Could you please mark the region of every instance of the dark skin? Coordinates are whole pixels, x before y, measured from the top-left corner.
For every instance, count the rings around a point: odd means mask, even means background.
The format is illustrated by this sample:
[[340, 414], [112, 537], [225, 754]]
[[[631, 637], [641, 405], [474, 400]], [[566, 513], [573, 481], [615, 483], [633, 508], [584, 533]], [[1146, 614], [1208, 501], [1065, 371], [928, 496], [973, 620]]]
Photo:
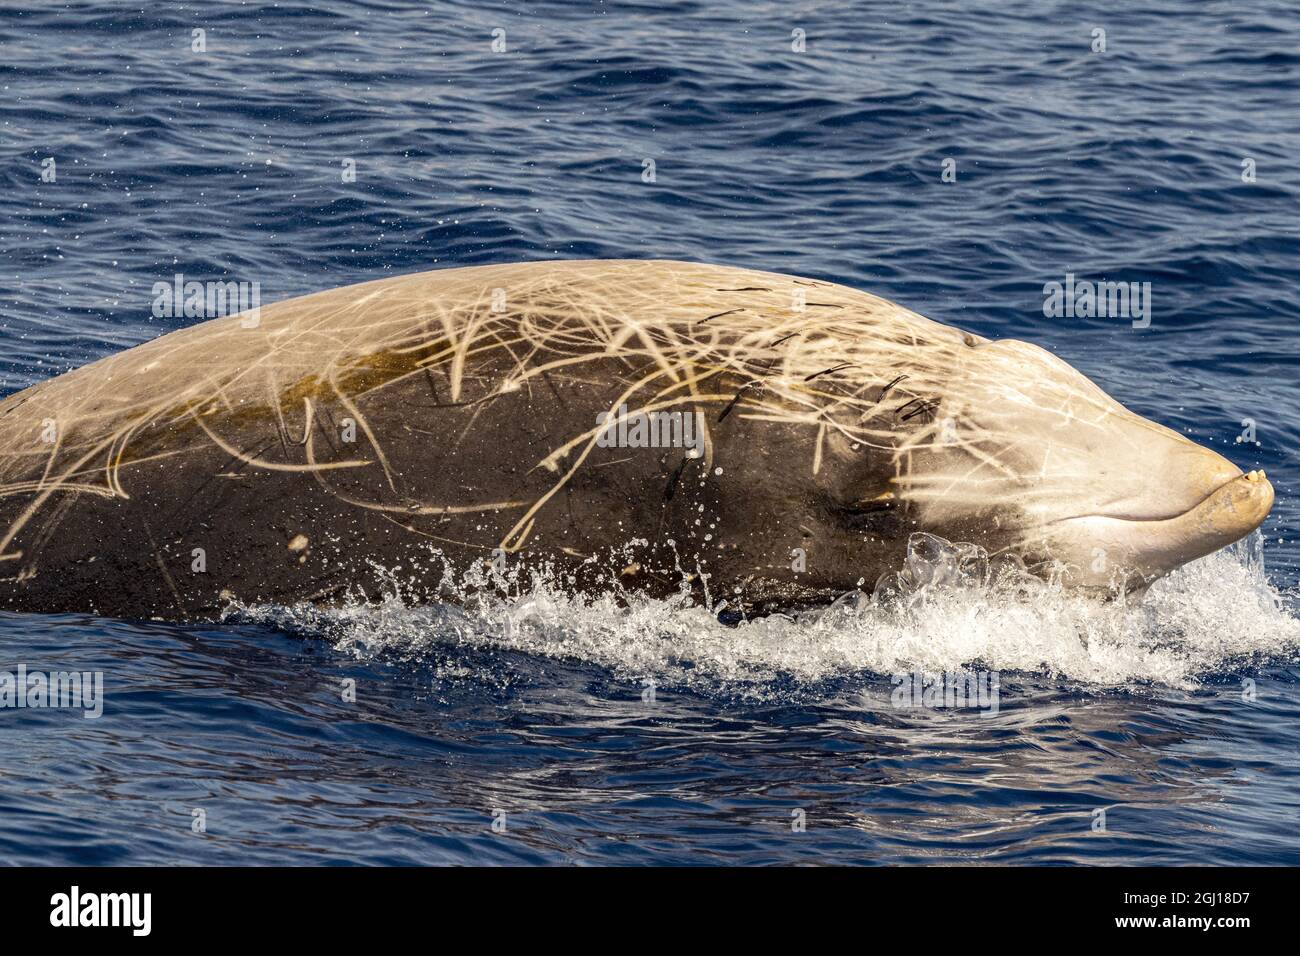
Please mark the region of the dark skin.
[[[615, 586], [665, 597], [687, 586], [695, 597], [746, 615], [824, 602], [901, 565], [911, 524], [905, 504], [887, 495], [894, 466], [887, 451], [853, 447], [834, 431], [825, 438], [820, 471], [810, 474], [816, 428], [800, 423], [758, 421], [749, 416], [762, 392], [731, 372], [717, 377], [708, 394], [731, 395], [684, 408], [705, 415], [714, 447], [710, 465], [681, 448], [595, 448], [535, 515], [521, 546], [497, 551], [520, 521], [524, 505], [444, 513], [444, 506], [534, 502], [563, 480], [580, 450], [561, 457], [554, 472], [540, 465], [559, 443], [594, 427], [597, 414], [612, 407], [629, 372], [625, 361], [610, 357], [501, 395], [490, 387], [497, 369], [480, 366], [458, 402], [450, 402], [445, 372], [435, 368], [402, 375], [350, 397], [381, 442], [389, 467], [385, 474], [364, 431], [344, 442], [348, 407], [317, 397], [310, 422], [287, 401], [282, 417], [245, 410], [205, 417], [204, 424], [237, 451], [263, 456], [309, 447], [316, 462], [371, 458], [372, 465], [313, 473], [262, 469], [213, 444], [190, 420], [141, 430], [119, 475], [130, 499], [60, 492], [12, 544], [33, 574], [0, 582], [0, 607], [19, 612], [81, 611], [121, 617], [190, 620], [217, 617], [231, 596], [245, 603], [339, 602], [349, 595], [378, 599], [390, 585], [374, 566], [395, 570], [407, 600], [426, 601], [456, 596], [440, 590], [444, 556], [458, 577], [472, 566], [507, 568], [511, 576], [548, 573], [565, 587], [596, 594]], [[26, 501], [14, 495], [0, 501], [0, 520], [9, 521]], [[202, 549], [205, 571], [195, 571], [195, 549]], [[149, 456], [178, 447], [188, 450], [162, 459]], [[794, 571], [796, 547], [804, 551], [804, 567]]]

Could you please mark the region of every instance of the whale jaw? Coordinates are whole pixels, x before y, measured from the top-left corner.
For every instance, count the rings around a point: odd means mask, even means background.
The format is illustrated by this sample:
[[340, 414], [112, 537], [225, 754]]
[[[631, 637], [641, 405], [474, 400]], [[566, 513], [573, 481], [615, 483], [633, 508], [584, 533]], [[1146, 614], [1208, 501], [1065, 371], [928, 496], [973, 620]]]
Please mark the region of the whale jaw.
[[1101, 514], [1080, 515], [1053, 523], [1045, 538], [1050, 550], [1069, 539], [1076, 547], [1082, 539], [1091, 542], [1094, 560], [1081, 566], [1071, 565], [1066, 574], [1069, 583], [1085, 586], [1130, 586], [1135, 582], [1149, 582], [1188, 562], [1218, 551], [1256, 530], [1268, 515], [1274, 500], [1274, 489], [1262, 470], [1244, 474], [1234, 468], [1237, 474], [1218, 485], [1194, 506], [1170, 517], [1140, 518]]

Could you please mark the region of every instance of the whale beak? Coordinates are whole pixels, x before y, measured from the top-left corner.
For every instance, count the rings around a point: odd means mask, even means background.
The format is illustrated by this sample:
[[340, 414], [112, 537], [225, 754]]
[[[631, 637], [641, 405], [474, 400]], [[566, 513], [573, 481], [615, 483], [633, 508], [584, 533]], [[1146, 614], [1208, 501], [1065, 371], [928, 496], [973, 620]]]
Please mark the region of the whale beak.
[[[1120, 567], [1137, 573], [1148, 580], [1166, 573], [1183, 564], [1212, 553], [1248, 535], [1262, 524], [1274, 503], [1274, 490], [1262, 469], [1245, 474], [1215, 454], [1216, 460], [1229, 467], [1218, 469], [1221, 482], [1192, 507], [1169, 517], [1143, 518], [1091, 515], [1067, 519], [1062, 523], [1073, 534], [1082, 534], [1107, 555], [1109, 561], [1080, 583], [1103, 585], [1108, 583], [1106, 572], [1111, 568]], [[1197, 477], [1203, 480], [1209, 476], [1203, 472]]]
[[1263, 469], [1239, 475], [1223, 484], [1198, 505], [1179, 517], [1169, 520], [1169, 529], [1153, 529], [1158, 533], [1165, 530], [1170, 542], [1181, 546], [1184, 552], [1199, 558], [1236, 541], [1258, 528], [1270, 511], [1274, 501], [1274, 490]]

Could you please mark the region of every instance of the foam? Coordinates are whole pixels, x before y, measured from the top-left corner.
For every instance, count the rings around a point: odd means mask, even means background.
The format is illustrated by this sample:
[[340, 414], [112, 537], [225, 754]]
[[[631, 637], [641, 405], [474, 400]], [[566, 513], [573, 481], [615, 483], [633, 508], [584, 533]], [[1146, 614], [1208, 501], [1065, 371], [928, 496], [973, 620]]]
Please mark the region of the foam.
[[609, 669], [617, 678], [763, 697], [774, 684], [816, 685], [824, 681], [911, 670], [944, 671], [968, 667], [1033, 673], [1091, 685], [1159, 684], [1190, 689], [1216, 674], [1234, 672], [1300, 652], [1300, 626], [1293, 593], [1283, 593], [1268, 581], [1262, 561], [1262, 539], [1258, 532], [1236, 545], [1185, 566], [1152, 585], [1145, 597], [1114, 600], [1065, 589], [1056, 581], [1033, 578], [1013, 563], [991, 564], [977, 547], [951, 544], [929, 535], [914, 535], [906, 569], [879, 583], [872, 597], [855, 591], [828, 607], [795, 615], [775, 615], [730, 626], [719, 621], [716, 612], [683, 596], [658, 600], [635, 594], [571, 595], [547, 580], [522, 588], [498, 578], [494, 594], [475, 581], [463, 602], [409, 607], [398, 590], [380, 603], [349, 602], [337, 608], [233, 606], [228, 615], [330, 641], [338, 651], [362, 657], [444, 658], [462, 649], [495, 649], [590, 663]]

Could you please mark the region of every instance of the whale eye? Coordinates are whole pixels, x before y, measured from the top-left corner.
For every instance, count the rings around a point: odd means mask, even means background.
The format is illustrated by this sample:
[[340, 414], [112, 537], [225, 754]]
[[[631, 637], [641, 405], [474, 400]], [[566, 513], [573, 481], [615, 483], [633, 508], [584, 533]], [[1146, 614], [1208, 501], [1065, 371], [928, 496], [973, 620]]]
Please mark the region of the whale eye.
[[963, 341], [966, 346], [971, 347], [977, 347], [977, 342], [974, 336], [969, 333], [963, 333]]

